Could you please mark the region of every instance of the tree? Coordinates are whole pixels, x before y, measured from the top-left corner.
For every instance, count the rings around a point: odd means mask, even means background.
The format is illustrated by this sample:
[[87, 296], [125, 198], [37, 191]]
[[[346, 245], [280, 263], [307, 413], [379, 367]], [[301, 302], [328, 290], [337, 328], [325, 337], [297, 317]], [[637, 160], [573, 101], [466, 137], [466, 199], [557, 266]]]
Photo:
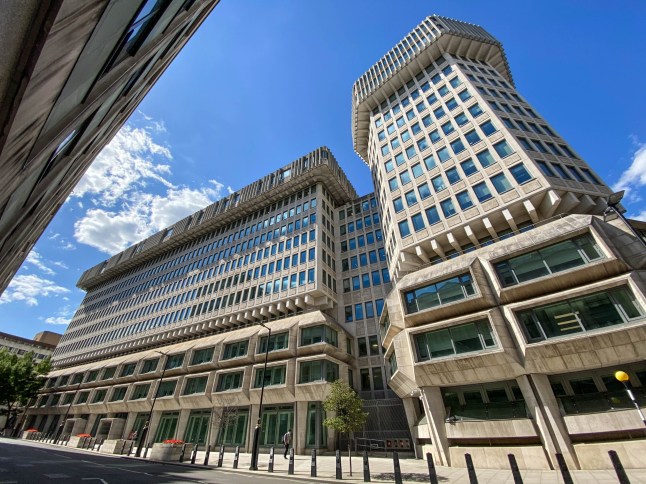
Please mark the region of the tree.
[[0, 413], [7, 416], [5, 427], [6, 429], [9, 425], [16, 416], [27, 405], [29, 401], [37, 395], [39, 389], [44, 385], [44, 375], [50, 371], [51, 366], [49, 357], [37, 364], [31, 351], [21, 356], [14, 353], [10, 353], [6, 350], [0, 350]]
[[334, 417], [326, 418], [323, 423], [326, 427], [330, 427], [339, 433], [348, 435], [348, 451], [350, 476], [352, 476], [350, 433], [361, 430], [366, 422], [369, 414], [363, 411], [363, 402], [354, 390], [343, 380], [337, 380], [331, 384], [331, 390], [323, 405], [326, 412], [334, 413]]

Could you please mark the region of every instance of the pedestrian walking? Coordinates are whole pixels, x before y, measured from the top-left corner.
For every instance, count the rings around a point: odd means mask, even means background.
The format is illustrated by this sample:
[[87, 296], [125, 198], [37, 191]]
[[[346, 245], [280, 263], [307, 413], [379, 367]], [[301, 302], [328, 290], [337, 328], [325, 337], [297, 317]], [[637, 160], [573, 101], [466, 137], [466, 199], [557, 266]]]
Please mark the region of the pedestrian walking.
[[291, 429], [287, 429], [289, 430], [284, 434], [283, 438], [283, 442], [285, 446], [284, 458], [288, 460], [288, 454], [290, 446], [292, 439], [292, 433]]

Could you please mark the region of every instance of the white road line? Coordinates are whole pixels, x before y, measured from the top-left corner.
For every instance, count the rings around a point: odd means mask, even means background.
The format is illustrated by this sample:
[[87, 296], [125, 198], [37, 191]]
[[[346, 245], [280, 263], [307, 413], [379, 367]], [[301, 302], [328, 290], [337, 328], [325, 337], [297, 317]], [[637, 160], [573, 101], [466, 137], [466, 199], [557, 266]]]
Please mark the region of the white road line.
[[108, 482], [100, 478], [82, 478], [82, 480], [97, 480], [101, 481], [102, 484], [108, 484]]

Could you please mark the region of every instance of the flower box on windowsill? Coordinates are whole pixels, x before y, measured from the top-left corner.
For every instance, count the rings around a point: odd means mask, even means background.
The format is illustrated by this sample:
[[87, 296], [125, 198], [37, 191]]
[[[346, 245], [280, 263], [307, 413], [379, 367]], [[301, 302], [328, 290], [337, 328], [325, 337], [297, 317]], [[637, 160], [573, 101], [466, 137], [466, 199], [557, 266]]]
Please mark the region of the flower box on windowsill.
[[152, 460], [170, 462], [179, 462], [179, 458], [182, 452], [182, 450], [185, 444], [181, 441], [164, 441], [166, 442], [153, 444], [150, 456], [151, 461]]

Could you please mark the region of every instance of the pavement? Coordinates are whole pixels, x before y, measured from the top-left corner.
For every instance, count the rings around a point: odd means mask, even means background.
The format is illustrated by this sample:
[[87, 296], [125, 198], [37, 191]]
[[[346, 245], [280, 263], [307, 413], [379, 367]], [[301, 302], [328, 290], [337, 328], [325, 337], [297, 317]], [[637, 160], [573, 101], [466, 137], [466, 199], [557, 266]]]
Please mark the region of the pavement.
[[[336, 482], [335, 456], [331, 455], [318, 455], [317, 460], [317, 478], [310, 477], [311, 461], [310, 456], [295, 456], [294, 475], [288, 475], [288, 460], [283, 459], [282, 453], [276, 454], [273, 474], [268, 472], [268, 454], [259, 455], [258, 471], [249, 471], [250, 454], [240, 454], [238, 469], [233, 469], [233, 453], [225, 453], [221, 469], [217, 467], [218, 451], [211, 453], [209, 466], [203, 466], [204, 452], [198, 452], [196, 464], [162, 463], [132, 457], [101, 454], [94, 451], [67, 448], [55, 445], [21, 440], [0, 439], [0, 484], [47, 482], [52, 479], [66, 479], [58, 482], [97, 482], [122, 484], [124, 474], [129, 484], [143, 482], [190, 482], [217, 483], [224, 482], [228, 484], [292, 482], [327, 483]], [[400, 458], [400, 466], [404, 483], [430, 483], [426, 461], [410, 458]], [[619, 482], [615, 470], [571, 470], [571, 475], [575, 484], [615, 484]], [[370, 473], [372, 482], [394, 482], [394, 468], [392, 458], [370, 456]], [[565, 482], [559, 471], [520, 470], [523, 484], [548, 484]], [[482, 484], [511, 484], [515, 482], [510, 470], [476, 469], [477, 483]], [[436, 466], [439, 483], [469, 484], [470, 480], [466, 469]], [[353, 476], [349, 475], [349, 463], [347, 453], [342, 459], [342, 477], [345, 482], [363, 482], [362, 456], [352, 456]], [[626, 473], [631, 483], [646, 483], [646, 469], [627, 469]], [[40, 472], [41, 480], [32, 480], [37, 476], [21, 475], [27, 469]], [[70, 461], [74, 462], [74, 469], [84, 472], [83, 477], [69, 474]], [[67, 478], [51, 477], [63, 473]]]

